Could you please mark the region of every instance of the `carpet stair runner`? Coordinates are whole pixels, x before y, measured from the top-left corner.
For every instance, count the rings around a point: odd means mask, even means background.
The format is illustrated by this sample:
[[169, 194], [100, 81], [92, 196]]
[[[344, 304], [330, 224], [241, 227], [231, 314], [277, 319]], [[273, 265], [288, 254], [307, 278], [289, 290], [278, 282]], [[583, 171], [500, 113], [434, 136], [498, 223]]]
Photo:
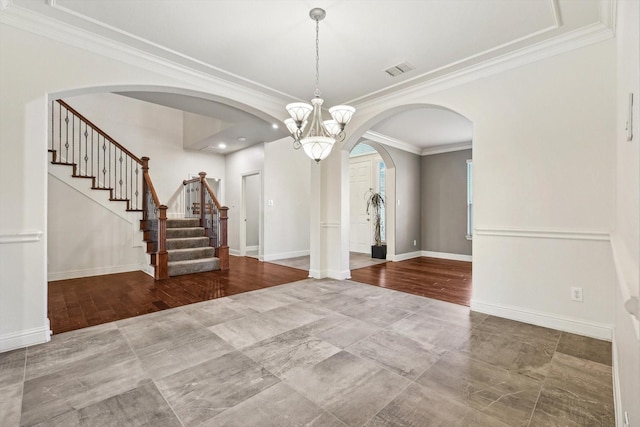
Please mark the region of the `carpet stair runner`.
[[166, 235], [167, 237], [166, 246], [168, 254], [168, 266], [169, 276], [175, 276], [217, 270], [221, 269], [219, 259], [215, 257], [215, 249], [209, 246], [209, 238], [205, 236], [205, 229], [199, 226], [199, 219], [195, 218], [189, 218], [187, 219], [167, 219], [167, 226]]

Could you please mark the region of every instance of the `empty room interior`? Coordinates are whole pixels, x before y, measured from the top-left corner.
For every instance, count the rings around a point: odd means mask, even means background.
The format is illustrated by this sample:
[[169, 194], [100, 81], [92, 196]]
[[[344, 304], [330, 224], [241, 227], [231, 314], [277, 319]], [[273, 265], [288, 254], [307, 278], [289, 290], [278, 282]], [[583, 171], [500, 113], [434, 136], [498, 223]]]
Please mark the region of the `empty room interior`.
[[640, 2], [633, 0], [526, 0], [164, 1], [0, 0], [0, 426], [54, 425], [255, 426], [640, 426]]

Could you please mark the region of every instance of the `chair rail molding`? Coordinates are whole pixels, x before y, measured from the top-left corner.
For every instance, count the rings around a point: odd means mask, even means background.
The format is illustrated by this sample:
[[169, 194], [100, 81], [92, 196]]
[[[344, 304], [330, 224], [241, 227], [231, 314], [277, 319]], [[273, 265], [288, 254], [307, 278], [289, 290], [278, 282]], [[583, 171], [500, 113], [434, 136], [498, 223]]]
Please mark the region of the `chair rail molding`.
[[42, 236], [43, 236], [44, 232], [39, 230], [21, 230], [23, 231], [9, 232], [0, 232], [0, 244], [22, 243], [35, 242], [40, 241]]
[[581, 240], [604, 241], [610, 241], [611, 235], [611, 231], [589, 230], [577, 230], [553, 228], [518, 227], [500, 226], [478, 226], [474, 228], [474, 235], [483, 236], [511, 237], [530, 238], [562, 239], [567, 240]]

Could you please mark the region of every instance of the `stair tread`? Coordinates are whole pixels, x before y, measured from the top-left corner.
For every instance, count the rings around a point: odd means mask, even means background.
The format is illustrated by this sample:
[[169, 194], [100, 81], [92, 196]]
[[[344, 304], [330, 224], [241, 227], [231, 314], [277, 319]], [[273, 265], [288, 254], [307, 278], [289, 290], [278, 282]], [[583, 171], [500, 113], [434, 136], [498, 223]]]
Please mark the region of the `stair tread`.
[[196, 226], [192, 227], [171, 227], [172, 230], [204, 230], [204, 227]]
[[207, 258], [204, 258], [187, 260], [173, 261], [168, 262], [168, 265], [178, 265], [176, 264], [184, 265], [201, 263], [210, 262], [214, 261], [218, 259], [217, 257], [211, 257]]
[[198, 237], [181, 237], [171, 238], [167, 238], [167, 240], [190, 240], [205, 239], [209, 239], [209, 237], [205, 236], [202, 236]]
[[209, 246], [204, 246], [206, 247], [185, 248], [173, 249], [168, 249], [167, 252], [179, 252], [198, 251], [203, 251], [209, 249], [207, 248], [215, 249]]

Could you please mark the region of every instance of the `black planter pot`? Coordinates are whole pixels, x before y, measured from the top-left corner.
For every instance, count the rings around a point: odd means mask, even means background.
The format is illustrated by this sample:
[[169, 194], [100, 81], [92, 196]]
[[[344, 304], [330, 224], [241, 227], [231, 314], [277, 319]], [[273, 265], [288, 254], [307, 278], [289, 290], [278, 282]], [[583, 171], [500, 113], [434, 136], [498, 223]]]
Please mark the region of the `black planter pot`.
[[387, 246], [385, 245], [377, 246], [372, 244], [371, 249], [371, 256], [372, 258], [381, 259], [386, 259], [387, 250]]

